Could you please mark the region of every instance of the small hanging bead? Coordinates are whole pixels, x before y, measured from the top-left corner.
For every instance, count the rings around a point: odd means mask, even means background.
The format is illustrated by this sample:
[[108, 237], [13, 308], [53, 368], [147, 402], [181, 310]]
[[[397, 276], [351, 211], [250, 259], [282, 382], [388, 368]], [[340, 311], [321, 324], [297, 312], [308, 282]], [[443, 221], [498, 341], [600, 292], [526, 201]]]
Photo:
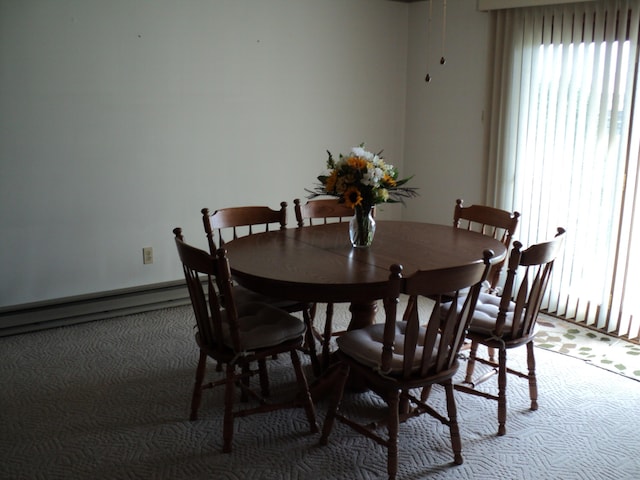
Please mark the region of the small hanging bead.
[[[429, 63], [431, 44], [431, 38], [432, 16], [432, 6], [433, 0], [429, 0], [428, 5], [427, 31], [427, 35], [426, 58], [426, 66], [429, 70]], [[431, 75], [427, 72], [425, 79], [426, 84], [431, 82]]]
[[446, 63], [445, 55], [446, 33], [447, 4], [447, 0], [443, 0], [443, 4], [442, 29], [442, 43], [441, 47], [442, 51], [442, 55], [440, 60], [440, 64], [443, 65]]
[[[447, 6], [447, 0], [443, 0], [442, 5], [442, 32], [441, 47], [442, 55], [440, 59], [440, 65], [445, 65], [446, 63], [445, 53], [446, 41], [446, 28]], [[431, 37], [432, 14], [432, 6], [433, 0], [429, 0], [428, 7], [427, 32], [427, 56], [426, 60], [427, 68], [429, 67], [429, 53], [431, 46], [431, 42], [430, 35]], [[427, 73], [424, 81], [427, 83], [431, 82], [431, 75]]]

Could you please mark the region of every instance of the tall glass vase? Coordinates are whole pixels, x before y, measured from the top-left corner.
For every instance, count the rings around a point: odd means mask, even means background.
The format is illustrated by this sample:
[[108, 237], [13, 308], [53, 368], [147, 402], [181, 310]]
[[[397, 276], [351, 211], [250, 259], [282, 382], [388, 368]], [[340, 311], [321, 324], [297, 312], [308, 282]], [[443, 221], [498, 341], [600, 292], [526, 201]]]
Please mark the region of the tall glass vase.
[[373, 215], [373, 206], [364, 205], [357, 205], [355, 208], [355, 214], [351, 219], [349, 225], [349, 231], [351, 243], [353, 247], [357, 247], [364, 248], [368, 247], [372, 244], [376, 228], [376, 224]]

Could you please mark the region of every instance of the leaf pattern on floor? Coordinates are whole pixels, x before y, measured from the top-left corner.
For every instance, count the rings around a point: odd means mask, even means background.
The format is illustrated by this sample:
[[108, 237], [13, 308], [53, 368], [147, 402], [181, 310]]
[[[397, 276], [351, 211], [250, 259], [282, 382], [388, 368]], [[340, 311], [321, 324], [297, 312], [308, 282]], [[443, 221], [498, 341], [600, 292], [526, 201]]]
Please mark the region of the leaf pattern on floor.
[[594, 365], [625, 376], [640, 381], [640, 345], [621, 339], [591, 330], [560, 319], [541, 314], [538, 320], [538, 329], [535, 339], [535, 346], [554, 351], [581, 359]]

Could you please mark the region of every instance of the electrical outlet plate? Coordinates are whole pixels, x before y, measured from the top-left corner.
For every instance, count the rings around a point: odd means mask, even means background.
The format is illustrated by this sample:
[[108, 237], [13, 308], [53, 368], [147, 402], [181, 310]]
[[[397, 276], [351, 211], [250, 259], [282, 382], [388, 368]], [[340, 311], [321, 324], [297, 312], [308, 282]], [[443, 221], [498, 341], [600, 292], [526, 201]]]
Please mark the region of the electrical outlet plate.
[[153, 251], [152, 247], [145, 247], [141, 250], [143, 250], [143, 264], [152, 264], [153, 262]]

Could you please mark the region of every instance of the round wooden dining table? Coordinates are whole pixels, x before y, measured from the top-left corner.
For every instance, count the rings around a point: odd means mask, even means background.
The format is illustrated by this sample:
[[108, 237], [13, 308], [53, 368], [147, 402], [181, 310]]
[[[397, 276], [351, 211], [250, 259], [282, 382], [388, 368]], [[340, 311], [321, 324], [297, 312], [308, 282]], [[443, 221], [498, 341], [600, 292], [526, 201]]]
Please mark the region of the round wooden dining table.
[[349, 329], [361, 328], [374, 322], [377, 309], [377, 300], [383, 298], [392, 263], [403, 266], [403, 276], [409, 276], [419, 270], [430, 270], [482, 262], [484, 249], [494, 251], [493, 264], [506, 256], [506, 247], [500, 241], [479, 233], [443, 225], [403, 221], [378, 221], [373, 244], [366, 248], [355, 248], [350, 245], [347, 222], [326, 224], [259, 233], [235, 239], [225, 244], [233, 277], [240, 284], [247, 288], [272, 297], [309, 302], [349, 303], [352, 316]]

